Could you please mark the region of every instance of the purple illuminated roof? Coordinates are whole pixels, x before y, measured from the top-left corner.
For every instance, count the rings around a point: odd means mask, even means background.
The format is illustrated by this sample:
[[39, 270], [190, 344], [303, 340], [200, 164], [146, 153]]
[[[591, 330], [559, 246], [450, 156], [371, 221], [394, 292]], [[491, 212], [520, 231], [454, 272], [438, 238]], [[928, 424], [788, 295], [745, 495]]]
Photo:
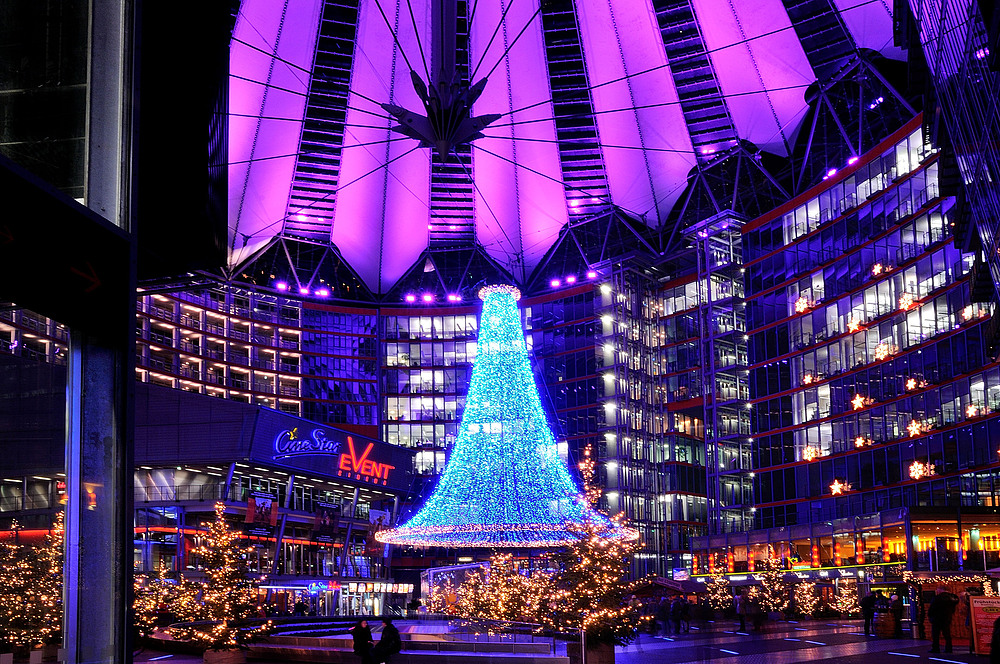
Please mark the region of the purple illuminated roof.
[[[471, 108], [471, 116], [499, 114], [475, 139], [440, 164], [433, 147], [393, 130], [398, 123], [381, 103], [421, 113], [424, 107], [411, 79], [411, 69], [426, 84], [431, 77], [436, 0], [242, 1], [231, 49], [230, 112], [230, 268], [238, 268], [280, 235], [332, 246], [374, 294], [387, 293], [416, 263], [425, 249], [451, 242], [475, 242], [516, 279], [524, 279], [552, 247], [567, 224], [613, 206], [656, 229], [665, 224], [684, 193], [692, 170], [716, 153], [742, 142], [787, 158], [807, 116], [806, 90], [832, 63], [802, 40], [809, 27], [779, 0], [694, 0], [676, 9], [656, 0], [600, 0], [554, 2], [495, 0], [458, 3], [459, 10], [476, 14], [458, 22], [456, 70], [472, 83], [486, 77], [486, 86]], [[898, 60], [903, 56], [892, 44], [891, 2], [831, 0], [820, 3], [834, 14], [843, 51], [869, 49]], [[670, 32], [685, 19], [692, 23], [680, 33]]]

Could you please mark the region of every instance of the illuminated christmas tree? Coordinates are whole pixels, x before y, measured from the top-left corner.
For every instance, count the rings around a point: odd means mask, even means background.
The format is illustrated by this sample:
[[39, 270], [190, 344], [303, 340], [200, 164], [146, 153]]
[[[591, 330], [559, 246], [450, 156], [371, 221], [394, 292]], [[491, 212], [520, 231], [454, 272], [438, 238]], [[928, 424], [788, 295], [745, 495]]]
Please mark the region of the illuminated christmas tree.
[[139, 574], [134, 577], [133, 602], [134, 620], [141, 636], [150, 636], [159, 624], [166, 622], [185, 622], [204, 619], [206, 616], [205, 607], [200, 600], [203, 584], [186, 580], [182, 575], [173, 580], [168, 573], [168, 569], [164, 564], [156, 577], [152, 578]]
[[[609, 539], [605, 537], [604, 514], [597, 513], [601, 520], [587, 516], [582, 524], [569, 524], [568, 529], [575, 537], [568, 545], [546, 555], [553, 572], [545, 578], [538, 619], [541, 624], [560, 632], [574, 632], [584, 628], [589, 645], [626, 645], [634, 639], [638, 629], [645, 619], [637, 606], [628, 600], [641, 581], [630, 582], [626, 580], [630, 564], [641, 545], [634, 540], [621, 538]], [[592, 490], [595, 485], [589, 446], [581, 463], [586, 496], [595, 502], [601, 494]]]
[[850, 583], [841, 581], [838, 585], [838, 592], [833, 602], [830, 604], [830, 608], [838, 612], [843, 616], [851, 615], [857, 613], [860, 609], [857, 591], [856, 583]]
[[263, 632], [269, 626], [248, 627], [245, 621], [257, 615], [257, 581], [251, 579], [247, 561], [253, 549], [240, 544], [240, 532], [231, 528], [225, 518], [225, 505], [219, 501], [215, 506], [215, 520], [207, 526], [209, 531], [202, 537], [202, 542], [193, 552], [198, 558], [206, 577], [200, 588], [200, 603], [203, 608], [201, 618], [211, 624], [180, 628], [175, 635], [204, 645], [213, 650], [227, 650], [243, 646], [256, 634]]
[[819, 599], [816, 584], [811, 582], [800, 582], [795, 585], [793, 594], [795, 606], [798, 613], [808, 617], [813, 617], [819, 606]]
[[436, 488], [421, 509], [402, 527], [379, 532], [376, 537], [380, 542], [421, 546], [493, 547], [555, 547], [582, 537], [581, 526], [594, 531], [607, 540], [635, 540], [639, 534], [633, 529], [622, 528], [590, 509], [560, 455], [544, 414], [531, 368], [517, 304], [521, 292], [511, 286], [488, 286], [479, 291], [483, 302], [477, 353], [462, 421], [448, 464]]
[[495, 553], [490, 559], [489, 566], [473, 571], [455, 588], [450, 577], [445, 577], [442, 583], [432, 594], [430, 603], [433, 609], [475, 620], [533, 622], [538, 612], [547, 580], [547, 574], [536, 572], [530, 577], [520, 572], [512, 555], [505, 553]]
[[721, 574], [716, 574], [706, 583], [707, 600], [712, 609], [716, 611], [723, 611], [727, 610], [733, 606], [734, 600], [731, 586], [727, 578]]
[[760, 562], [754, 576], [759, 580], [760, 585], [751, 587], [749, 591], [750, 596], [758, 600], [762, 609], [767, 613], [784, 611], [788, 607], [790, 586], [785, 580], [785, 573], [781, 568], [780, 562], [774, 559], [769, 559]]
[[0, 542], [0, 643], [11, 649], [26, 649], [41, 644], [58, 642], [61, 636], [62, 606], [63, 536], [63, 513], [59, 512], [51, 532], [46, 535], [43, 546], [31, 546], [18, 543], [14, 535], [18, 527], [15, 522], [9, 537]]

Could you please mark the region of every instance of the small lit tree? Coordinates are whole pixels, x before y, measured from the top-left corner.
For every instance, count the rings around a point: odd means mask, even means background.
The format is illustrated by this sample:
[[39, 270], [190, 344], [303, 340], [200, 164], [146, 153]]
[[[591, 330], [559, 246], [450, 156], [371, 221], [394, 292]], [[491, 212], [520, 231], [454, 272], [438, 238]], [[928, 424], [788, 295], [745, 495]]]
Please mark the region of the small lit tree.
[[167, 567], [163, 565], [155, 578], [137, 574], [134, 579], [133, 600], [134, 620], [141, 636], [150, 636], [166, 615], [171, 622], [185, 622], [199, 620], [206, 618], [205, 607], [199, 599], [202, 591], [202, 584], [189, 581], [179, 575], [177, 580], [170, 578]]
[[[607, 525], [589, 517], [581, 524], [567, 524], [567, 528], [577, 536], [573, 542], [547, 555], [553, 573], [547, 578], [539, 611], [539, 619], [542, 624], [559, 631], [573, 631], [584, 629], [589, 643], [623, 645], [631, 642], [645, 618], [640, 615], [638, 606], [628, 600], [638, 585], [626, 580], [629, 564], [642, 546], [636, 540], [607, 537]], [[580, 467], [585, 489], [580, 499], [593, 505], [601, 493], [594, 490], [594, 467], [588, 445]]]
[[428, 610], [433, 613], [452, 615], [458, 615], [459, 610], [457, 607], [457, 587], [455, 586], [452, 574], [446, 574], [439, 577], [440, 581], [430, 588], [430, 592], [427, 601]]
[[250, 627], [245, 623], [257, 614], [256, 598], [257, 594], [257, 583], [249, 578], [248, 559], [253, 550], [240, 544], [240, 533], [230, 527], [225, 518], [225, 505], [219, 501], [215, 505], [215, 521], [206, 525], [209, 531], [203, 536], [202, 543], [193, 551], [199, 558], [206, 577], [201, 587], [200, 603], [204, 610], [203, 619], [212, 623], [208, 626], [186, 626], [178, 630], [180, 636], [204, 645], [211, 650], [230, 650], [244, 647], [253, 636], [266, 630], [269, 625]]
[[51, 530], [41, 546], [22, 545], [16, 540], [17, 524], [12, 525], [10, 536], [0, 544], [0, 641], [9, 649], [28, 649], [41, 644], [57, 643], [61, 639], [63, 544], [63, 513], [59, 512]]
[[731, 585], [727, 578], [721, 574], [716, 574], [706, 583], [707, 601], [710, 607], [716, 611], [725, 611], [733, 606], [733, 598]]
[[856, 583], [852, 582], [849, 583], [841, 581], [838, 585], [838, 592], [830, 606], [830, 608], [844, 616], [855, 614], [860, 611]]
[[819, 599], [816, 584], [812, 582], [801, 582], [794, 585], [794, 603], [797, 611], [801, 614], [810, 617], [814, 617], [819, 607]]
[[520, 573], [511, 554], [505, 553], [496, 553], [491, 557], [488, 569], [480, 569], [473, 572], [460, 584], [456, 591], [457, 598], [456, 607], [458, 613], [464, 617], [486, 620], [505, 621], [532, 621], [537, 614], [546, 577], [538, 572], [531, 578]]
[[767, 613], [784, 611], [787, 607], [789, 602], [789, 585], [784, 578], [785, 574], [781, 567], [780, 562], [772, 559], [762, 561], [754, 575], [761, 585], [752, 587], [749, 592], [751, 597], [755, 598], [760, 604], [762, 610]]

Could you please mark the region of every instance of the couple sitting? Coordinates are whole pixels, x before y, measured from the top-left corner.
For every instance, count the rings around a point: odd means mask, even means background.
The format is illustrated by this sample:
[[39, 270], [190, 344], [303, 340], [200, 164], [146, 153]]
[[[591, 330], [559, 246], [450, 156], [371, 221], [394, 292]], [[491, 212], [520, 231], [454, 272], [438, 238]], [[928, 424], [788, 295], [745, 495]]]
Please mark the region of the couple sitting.
[[366, 620], [362, 620], [349, 630], [353, 637], [353, 651], [361, 658], [361, 664], [389, 664], [391, 656], [401, 651], [401, 639], [399, 631], [392, 623], [391, 618], [386, 617], [382, 619], [383, 627], [380, 640], [377, 645], [373, 641], [372, 632]]

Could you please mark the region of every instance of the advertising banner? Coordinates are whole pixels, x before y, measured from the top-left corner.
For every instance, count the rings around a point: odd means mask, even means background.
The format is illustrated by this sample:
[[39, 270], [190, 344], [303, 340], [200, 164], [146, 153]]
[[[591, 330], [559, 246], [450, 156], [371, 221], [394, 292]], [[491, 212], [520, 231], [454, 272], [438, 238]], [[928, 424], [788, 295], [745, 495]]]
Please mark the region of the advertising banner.
[[970, 620], [973, 633], [975, 653], [981, 655], [990, 655], [993, 630], [994, 624], [1000, 616], [1000, 597], [993, 597], [971, 596], [970, 601], [971, 616]]
[[313, 538], [315, 542], [330, 543], [334, 542], [339, 524], [341, 512], [341, 505], [323, 502], [317, 503], [313, 533]]
[[276, 496], [261, 491], [251, 491], [248, 497], [245, 524], [245, 532], [249, 535], [266, 537], [273, 536], [278, 514], [278, 501]]

